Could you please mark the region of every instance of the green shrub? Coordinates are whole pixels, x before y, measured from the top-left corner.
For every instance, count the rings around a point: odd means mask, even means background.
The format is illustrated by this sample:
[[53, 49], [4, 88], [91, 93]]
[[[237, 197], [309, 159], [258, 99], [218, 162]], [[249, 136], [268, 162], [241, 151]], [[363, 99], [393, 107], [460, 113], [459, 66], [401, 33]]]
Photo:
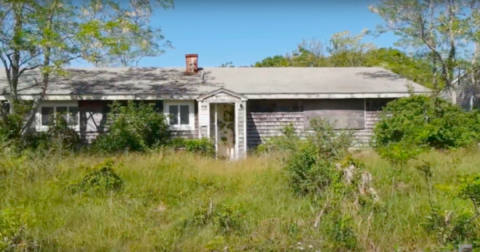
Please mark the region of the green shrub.
[[165, 145], [171, 137], [169, 126], [164, 115], [155, 111], [154, 107], [147, 104], [137, 104], [130, 100], [126, 106], [122, 106], [117, 103], [113, 104], [111, 112], [108, 116], [108, 133], [99, 136], [94, 143], [93, 149], [109, 152], [124, 151], [143, 151], [149, 148]]
[[17, 208], [4, 208], [0, 213], [0, 251], [33, 251], [35, 243], [29, 236], [28, 232], [36, 222], [34, 215], [29, 211], [25, 209]]
[[468, 112], [464, 111], [459, 107], [439, 98], [429, 96], [417, 95], [395, 100], [389, 103], [383, 110], [381, 119], [376, 125], [374, 129], [374, 135], [372, 139], [372, 144], [379, 154], [393, 163], [400, 164], [404, 164], [409, 160], [414, 158], [424, 151], [430, 148], [441, 149], [447, 149], [465, 147], [477, 143], [480, 138], [480, 114], [478, 111]]
[[53, 122], [48, 131], [44, 132], [38, 132], [33, 127], [22, 134], [21, 131], [25, 118], [27, 106], [18, 106], [22, 109], [17, 114], [8, 114], [5, 120], [0, 120], [0, 145], [5, 145], [15, 152], [19, 153], [27, 149], [34, 150], [68, 149], [69, 150], [75, 149], [81, 145], [81, 139], [77, 132], [74, 130], [63, 115], [59, 113], [52, 115], [51, 121]]
[[266, 153], [270, 153], [282, 151], [292, 152], [296, 149], [299, 142], [301, 138], [296, 133], [293, 124], [287, 124], [282, 130], [280, 136], [271, 137], [261, 144], [256, 148], [256, 152], [260, 154]]
[[386, 146], [393, 143], [406, 142], [426, 147], [431, 147], [439, 149], [444, 149], [462, 147], [478, 142], [480, 135], [480, 115], [478, 111], [468, 112], [464, 111], [459, 107], [439, 98], [419, 95], [414, 95], [409, 97], [403, 98], [390, 102], [383, 110], [382, 118], [376, 125], [373, 138], [375, 146]]
[[354, 226], [354, 222], [351, 217], [342, 215], [343, 216], [334, 216], [333, 220], [334, 222], [332, 227], [328, 230], [330, 236], [335, 242], [337, 247], [343, 247], [349, 250], [355, 250], [357, 247], [357, 241], [355, 233], [352, 227]]
[[[45, 137], [42, 133], [37, 133], [37, 140], [40, 141], [39, 145], [50, 145], [50, 147], [54, 146], [58, 148], [66, 149], [71, 150], [76, 148], [81, 145], [81, 139], [79, 135], [71, 126], [66, 119], [62, 114], [58, 114], [54, 116], [53, 120], [54, 124], [49, 127]], [[45, 143], [45, 138], [47, 138]]]
[[242, 228], [242, 219], [244, 216], [244, 212], [239, 206], [235, 205], [222, 204], [216, 205], [211, 202], [207, 203], [209, 204], [203, 204], [194, 211], [193, 215], [183, 221], [182, 226], [183, 228], [192, 227], [201, 227], [209, 224], [213, 224], [215, 228], [217, 233], [219, 233], [227, 235], [240, 232]]
[[117, 175], [113, 169], [114, 164], [114, 160], [106, 160], [106, 161], [96, 166], [91, 169], [87, 169], [90, 171], [79, 182], [71, 184], [68, 189], [74, 193], [81, 192], [93, 193], [97, 192], [116, 191], [120, 190], [123, 186], [123, 180]]
[[281, 135], [271, 139], [259, 147], [258, 151], [261, 153], [270, 152], [282, 152], [287, 155], [281, 155], [284, 157], [285, 167], [289, 177], [290, 185], [295, 192], [301, 195], [314, 194], [322, 193], [329, 186], [339, 181], [341, 177], [341, 173], [335, 169], [337, 164], [349, 158], [355, 163], [350, 155], [349, 148], [353, 145], [354, 137], [353, 132], [336, 130], [326, 119], [314, 118], [310, 121], [311, 129], [303, 138], [296, 134], [292, 125], [287, 125], [283, 130]]
[[206, 156], [214, 157], [216, 153], [215, 150], [215, 146], [210, 139], [206, 138], [198, 139], [189, 139], [179, 138], [175, 138], [170, 141], [170, 146], [175, 149], [180, 150], [184, 150], [188, 152], [194, 153]]
[[290, 180], [290, 184], [294, 191], [299, 194], [304, 195], [312, 193], [321, 193], [329, 186], [333, 183], [338, 181], [340, 174], [334, 170], [335, 165], [327, 160], [319, 156], [317, 150], [313, 144], [307, 142], [299, 147], [292, 155], [289, 159], [286, 165], [286, 169], [288, 172]]

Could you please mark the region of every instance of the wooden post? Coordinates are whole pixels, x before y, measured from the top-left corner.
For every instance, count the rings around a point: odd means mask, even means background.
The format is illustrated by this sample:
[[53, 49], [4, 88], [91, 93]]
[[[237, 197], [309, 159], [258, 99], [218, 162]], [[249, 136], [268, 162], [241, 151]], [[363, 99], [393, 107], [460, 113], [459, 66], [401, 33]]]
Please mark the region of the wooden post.
[[471, 245], [463, 244], [459, 246], [459, 252], [472, 252], [473, 250], [473, 246]]

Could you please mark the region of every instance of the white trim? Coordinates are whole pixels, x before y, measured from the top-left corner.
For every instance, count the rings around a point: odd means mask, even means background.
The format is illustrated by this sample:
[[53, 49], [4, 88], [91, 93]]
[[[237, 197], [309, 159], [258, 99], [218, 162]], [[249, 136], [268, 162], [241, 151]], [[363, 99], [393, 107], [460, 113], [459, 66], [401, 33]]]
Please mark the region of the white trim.
[[218, 155], [218, 140], [219, 136], [218, 131], [218, 105], [219, 104], [215, 103], [215, 120], [214, 118], [215, 124], [214, 123], [215, 127], [215, 145], [216, 155]]
[[207, 130], [207, 137], [210, 141], [211, 139], [210, 131], [211, 129], [211, 113], [210, 115], [211, 107], [210, 109], [211, 104], [210, 103], [206, 103], [208, 104], [208, 109], [207, 107], [208, 112], [208, 116], [207, 119], [208, 117]]
[[243, 103], [244, 119], [244, 140], [244, 150], [243, 157], [241, 158], [246, 158], [248, 152], [247, 147], [247, 102], [245, 101], [241, 103]]
[[368, 99], [364, 99], [364, 128], [362, 129], [366, 129], [367, 121], [367, 111], [366, 100]]
[[[199, 101], [204, 101], [209, 98], [218, 94], [222, 94], [220, 93], [226, 94], [239, 100], [245, 101], [248, 98], [243, 95], [224, 88], [220, 88], [216, 90], [215, 90], [204, 95], [199, 96], [197, 99]], [[223, 101], [220, 103], [228, 103]]]
[[238, 125], [239, 119], [238, 121], [239, 111], [239, 104], [237, 101], [235, 104], [235, 139], [235, 159], [238, 159], [239, 157], [239, 136]]
[[[111, 95], [75, 95], [65, 94], [51, 95], [47, 94], [42, 100], [49, 101], [63, 101], [67, 100], [71, 101], [92, 100], [164, 100], [169, 101], [184, 100], [194, 100], [198, 98], [199, 94], [179, 95], [131, 95], [127, 94]], [[34, 100], [39, 98], [39, 95], [24, 95], [20, 94], [18, 97], [22, 100]], [[8, 95], [0, 95], [0, 100], [7, 100]]]
[[[292, 93], [288, 94], [246, 94], [247, 99], [353, 99], [376, 98], [398, 98], [409, 97], [411, 93], [333, 93], [313, 94], [297, 93], [299, 94]], [[419, 95], [423, 95], [430, 94], [430, 92], [417, 92], [413, 94]]]
[[44, 101], [42, 102], [41, 102], [36, 112], [35, 119], [35, 129], [38, 131], [46, 131], [50, 128], [48, 127], [50, 126], [42, 125], [42, 108], [45, 107], [54, 107], [54, 113], [55, 113], [58, 107], [76, 107], [78, 111], [77, 125], [73, 126], [69, 126], [73, 129], [78, 132], [80, 131], [80, 110], [79, 106], [78, 101], [54, 101], [56, 102], [48, 101]]
[[[363, 98], [398, 98], [411, 96], [409, 92], [375, 93], [370, 93], [279, 93], [263, 94], [259, 93], [253, 94], [244, 94], [242, 95], [249, 99], [334, 99]], [[173, 100], [194, 100], [202, 96], [197, 94], [177, 95], [125, 95], [127, 94], [119, 95], [71, 95], [68, 94], [64, 95], [46, 95], [43, 99], [47, 101], [68, 100], [76, 101], [77, 100], [164, 100], [168, 101]], [[36, 95], [19, 95], [19, 98], [23, 100], [33, 100], [39, 97]], [[0, 95], [0, 100], [7, 100], [8, 95]], [[413, 92], [416, 94], [430, 94], [430, 91], [425, 91], [423, 92]]]
[[[167, 118], [167, 122], [170, 126], [172, 130], [186, 131], [195, 130], [195, 118], [194, 103], [193, 99], [188, 101], [164, 101], [163, 105], [164, 109], [164, 114]], [[189, 109], [189, 124], [187, 125], [170, 125], [169, 111], [169, 107], [172, 106], [179, 106], [181, 105], [188, 105]], [[180, 119], [179, 117], [179, 121], [180, 123]]]

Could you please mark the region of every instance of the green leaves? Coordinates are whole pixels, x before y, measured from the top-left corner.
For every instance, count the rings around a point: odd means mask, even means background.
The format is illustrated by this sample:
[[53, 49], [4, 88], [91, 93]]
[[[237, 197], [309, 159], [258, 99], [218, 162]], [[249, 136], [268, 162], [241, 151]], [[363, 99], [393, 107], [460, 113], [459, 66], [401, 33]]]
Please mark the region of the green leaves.
[[156, 112], [154, 107], [147, 104], [136, 104], [130, 100], [126, 107], [119, 104], [113, 104], [111, 113], [108, 116], [110, 123], [108, 127], [109, 132], [98, 137], [94, 143], [94, 148], [100, 151], [112, 152], [119, 151], [144, 151], [149, 148], [161, 145], [165, 145], [170, 138], [171, 132], [163, 114]]
[[459, 179], [460, 184], [459, 189], [459, 196], [462, 198], [466, 199], [470, 199], [474, 203], [476, 207], [480, 207], [480, 174], [476, 174], [478, 175], [469, 175], [461, 176]]
[[394, 164], [404, 164], [429, 148], [446, 149], [462, 147], [468, 146], [476, 143], [480, 140], [479, 127], [480, 114], [477, 112], [466, 112], [461, 110], [458, 106], [452, 105], [442, 99], [428, 96], [414, 96], [399, 99], [389, 103], [383, 110], [382, 118], [377, 124], [374, 130], [373, 142], [375, 147], [380, 155]]
[[454, 85], [454, 81], [457, 77], [453, 71], [464, 71], [468, 66], [467, 62], [476, 57], [474, 52], [470, 44], [478, 42], [476, 35], [478, 33], [480, 20], [477, 11], [480, 7], [480, 1], [476, 0], [470, 1], [466, 0], [452, 1], [441, 0], [437, 1], [402, 0], [382, 0], [377, 4], [370, 7], [371, 11], [379, 15], [386, 23], [377, 27], [377, 33], [382, 34], [388, 32], [392, 32], [400, 38], [396, 45], [406, 47], [411, 47], [419, 52], [424, 50], [431, 52], [430, 63], [433, 72], [438, 74], [446, 88], [450, 88]]

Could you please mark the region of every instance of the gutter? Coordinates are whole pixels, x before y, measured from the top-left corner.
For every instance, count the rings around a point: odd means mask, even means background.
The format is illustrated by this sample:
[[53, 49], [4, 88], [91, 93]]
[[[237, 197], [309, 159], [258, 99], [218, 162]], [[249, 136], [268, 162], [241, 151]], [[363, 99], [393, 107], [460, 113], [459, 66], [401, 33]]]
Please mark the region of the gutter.
[[[410, 96], [410, 92], [392, 92], [390, 93], [371, 92], [367, 93], [262, 93], [242, 94], [249, 99], [354, 99], [377, 98], [401, 98]], [[48, 101], [83, 100], [197, 100], [201, 95], [197, 94], [186, 94], [164, 95], [158, 95], [140, 94], [136, 95], [128, 94], [104, 95], [103, 94], [91, 95], [71, 95], [67, 94], [61, 95], [46, 95], [43, 99]], [[33, 100], [39, 97], [39, 95], [19, 95], [20, 98], [24, 100]], [[432, 93], [429, 91], [424, 91], [420, 92], [414, 92], [414, 94], [427, 94]], [[8, 95], [0, 95], [0, 100], [7, 100]]]

